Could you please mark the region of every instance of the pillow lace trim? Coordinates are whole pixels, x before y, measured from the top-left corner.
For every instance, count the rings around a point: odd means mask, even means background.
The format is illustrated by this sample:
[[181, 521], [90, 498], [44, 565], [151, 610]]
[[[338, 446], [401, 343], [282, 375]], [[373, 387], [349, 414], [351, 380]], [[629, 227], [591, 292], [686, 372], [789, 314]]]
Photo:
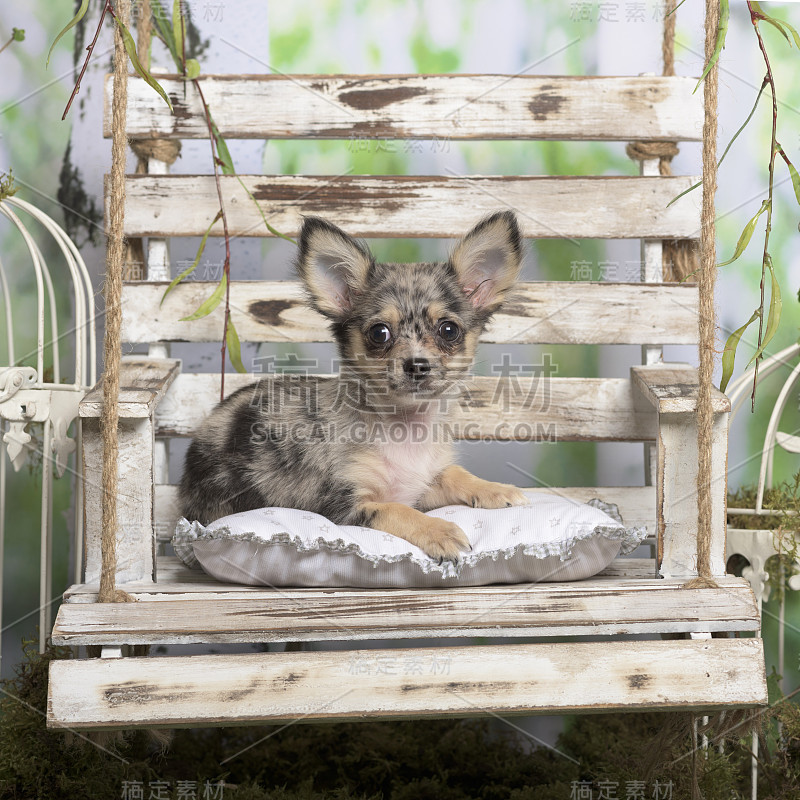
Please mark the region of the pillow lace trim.
[[177, 556], [188, 566], [195, 569], [202, 569], [194, 553], [194, 543], [200, 541], [231, 540], [254, 543], [263, 547], [282, 546], [293, 547], [300, 553], [324, 550], [341, 554], [354, 555], [370, 563], [375, 569], [382, 563], [392, 563], [407, 560], [416, 565], [426, 574], [441, 573], [443, 578], [458, 578], [465, 567], [471, 568], [487, 557], [494, 561], [514, 558], [520, 551], [525, 555], [540, 559], [557, 555], [562, 562], [570, 559], [575, 544], [597, 536], [620, 541], [620, 555], [625, 555], [633, 551], [648, 534], [644, 526], [624, 527], [617, 506], [594, 498], [586, 504], [603, 511], [618, 521], [618, 525], [598, 525], [559, 541], [540, 543], [521, 543], [507, 548], [463, 554], [458, 562], [446, 561], [439, 562], [428, 557], [420, 558], [409, 551], [398, 555], [365, 553], [358, 543], [347, 543], [341, 539], [326, 539], [322, 536], [309, 541], [287, 532], [277, 532], [266, 538], [253, 532], [233, 533], [225, 526], [210, 530], [197, 521], [190, 522], [184, 518], [178, 520], [172, 543]]

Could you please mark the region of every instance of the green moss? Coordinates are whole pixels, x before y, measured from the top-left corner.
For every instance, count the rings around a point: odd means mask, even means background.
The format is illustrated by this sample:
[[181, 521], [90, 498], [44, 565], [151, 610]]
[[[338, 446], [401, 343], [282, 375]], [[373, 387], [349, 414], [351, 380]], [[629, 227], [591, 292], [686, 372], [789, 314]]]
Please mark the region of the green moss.
[[[800, 542], [797, 537], [800, 526], [800, 472], [797, 472], [790, 481], [785, 481], [778, 486], [765, 490], [763, 508], [777, 511], [771, 515], [760, 515], [728, 514], [728, 525], [737, 528], [774, 531], [774, 545], [778, 554], [768, 560], [766, 568], [770, 576], [770, 585], [776, 594], [775, 599], [780, 601], [790, 578], [799, 573], [795, 562], [800, 558]], [[755, 509], [757, 494], [757, 486], [745, 486], [728, 495], [728, 507]]]
[[15, 194], [18, 190], [18, 188], [15, 184], [11, 168], [6, 172], [0, 172], [0, 201]]

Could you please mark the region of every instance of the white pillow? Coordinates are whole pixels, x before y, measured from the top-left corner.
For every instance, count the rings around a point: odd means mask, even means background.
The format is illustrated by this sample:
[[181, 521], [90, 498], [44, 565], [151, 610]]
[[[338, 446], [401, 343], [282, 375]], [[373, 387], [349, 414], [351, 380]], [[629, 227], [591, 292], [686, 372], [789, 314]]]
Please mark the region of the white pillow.
[[602, 571], [617, 555], [630, 553], [646, 535], [646, 528], [624, 528], [616, 506], [594, 500], [584, 505], [555, 495], [529, 493], [530, 505], [491, 510], [452, 505], [427, 513], [456, 523], [467, 533], [473, 549], [457, 562], [438, 562], [401, 538], [376, 530], [353, 526], [338, 526], [318, 514], [294, 509], [264, 508], [223, 517], [207, 526], [179, 519], [173, 543], [177, 555], [189, 566], [201, 568], [219, 581], [280, 587], [428, 588], [529, 582], [580, 580]]

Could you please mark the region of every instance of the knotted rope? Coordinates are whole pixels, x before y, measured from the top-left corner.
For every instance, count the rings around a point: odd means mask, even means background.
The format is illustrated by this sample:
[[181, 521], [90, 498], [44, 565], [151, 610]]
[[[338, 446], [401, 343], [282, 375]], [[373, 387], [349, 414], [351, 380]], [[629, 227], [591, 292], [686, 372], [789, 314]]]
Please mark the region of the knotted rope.
[[[153, 138], [151, 139], [133, 140], [129, 142], [131, 148], [137, 156], [136, 174], [147, 174], [149, 159], [155, 159], [171, 165], [181, 154], [181, 141], [175, 140]], [[150, 51], [152, 36], [152, 14], [150, 0], [142, 0], [137, 23], [137, 51], [140, 60], [146, 69], [150, 69]], [[143, 238], [133, 238], [126, 241], [124, 280], [141, 280], [145, 278], [145, 259]]]
[[[664, 241], [662, 248], [663, 280], [669, 282], [683, 282], [699, 268], [697, 244], [693, 240], [674, 239]], [[662, 142], [641, 141], [628, 143], [626, 153], [630, 159], [640, 161], [659, 158], [659, 175], [664, 176], [672, 176], [671, 161], [679, 152], [676, 142]], [[665, 14], [662, 40], [663, 76], [668, 77], [675, 75], [674, 63], [676, 13], [676, 0], [667, 0], [664, 7]]]
[[[125, 175], [127, 151], [126, 120], [127, 94], [127, 57], [120, 28], [115, 25], [114, 46], [114, 83], [112, 109], [112, 160], [110, 180], [105, 287], [106, 313], [104, 347], [103, 401], [100, 424], [103, 444], [101, 570], [98, 600], [102, 602], [130, 601], [130, 596], [116, 589], [117, 554], [118, 430], [119, 413], [118, 408], [121, 347], [121, 302], [124, 242]], [[117, 0], [114, 13], [127, 27], [130, 15], [130, 0]]]
[[[146, 160], [153, 158], [171, 165], [180, 156], [181, 150], [181, 144], [180, 140], [161, 139], [154, 138], [148, 139], [134, 140], [130, 141], [130, 147], [140, 160]], [[145, 162], [141, 171], [146, 173], [146, 164]]]

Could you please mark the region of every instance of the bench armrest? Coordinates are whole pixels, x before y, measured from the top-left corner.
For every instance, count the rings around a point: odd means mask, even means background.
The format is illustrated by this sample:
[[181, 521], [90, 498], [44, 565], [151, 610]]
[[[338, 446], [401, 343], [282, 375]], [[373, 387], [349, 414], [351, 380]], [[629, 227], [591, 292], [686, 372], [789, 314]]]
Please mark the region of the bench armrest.
[[[658, 364], [631, 368], [631, 382], [638, 401], [656, 411], [658, 421], [655, 451], [656, 475], [656, 527], [658, 540], [657, 559], [659, 574], [665, 577], [689, 578], [697, 574], [696, 554], [697, 518], [697, 480], [698, 458], [696, 408], [698, 389], [697, 369], [685, 364]], [[714, 575], [725, 575], [726, 504], [727, 500], [727, 440], [730, 400], [714, 388], [712, 394], [713, 417], [711, 482], [712, 510], [711, 570]]]
[[[155, 476], [155, 409], [180, 371], [180, 361], [173, 359], [154, 359], [138, 356], [123, 359], [120, 372], [118, 444], [118, 515], [117, 550], [118, 562], [117, 581], [121, 584], [132, 581], [154, 580], [156, 542], [154, 530]], [[100, 425], [103, 398], [102, 385], [98, 384], [86, 394], [80, 404], [83, 450], [85, 557], [85, 582], [98, 581], [101, 568], [102, 512], [102, 440]]]
[[[120, 380], [119, 413], [120, 418], [135, 419], [149, 418], [180, 371], [181, 361], [176, 359], [156, 359], [136, 356], [123, 358], [120, 367]], [[79, 411], [81, 418], [99, 418], [102, 412], [103, 394], [101, 380], [84, 397], [80, 404]]]
[[[675, 363], [631, 367], [631, 380], [635, 390], [660, 414], [693, 413], [696, 409], [699, 382], [697, 369], [687, 364]], [[725, 413], [731, 410], [730, 398], [712, 387], [712, 408], [715, 413]]]

